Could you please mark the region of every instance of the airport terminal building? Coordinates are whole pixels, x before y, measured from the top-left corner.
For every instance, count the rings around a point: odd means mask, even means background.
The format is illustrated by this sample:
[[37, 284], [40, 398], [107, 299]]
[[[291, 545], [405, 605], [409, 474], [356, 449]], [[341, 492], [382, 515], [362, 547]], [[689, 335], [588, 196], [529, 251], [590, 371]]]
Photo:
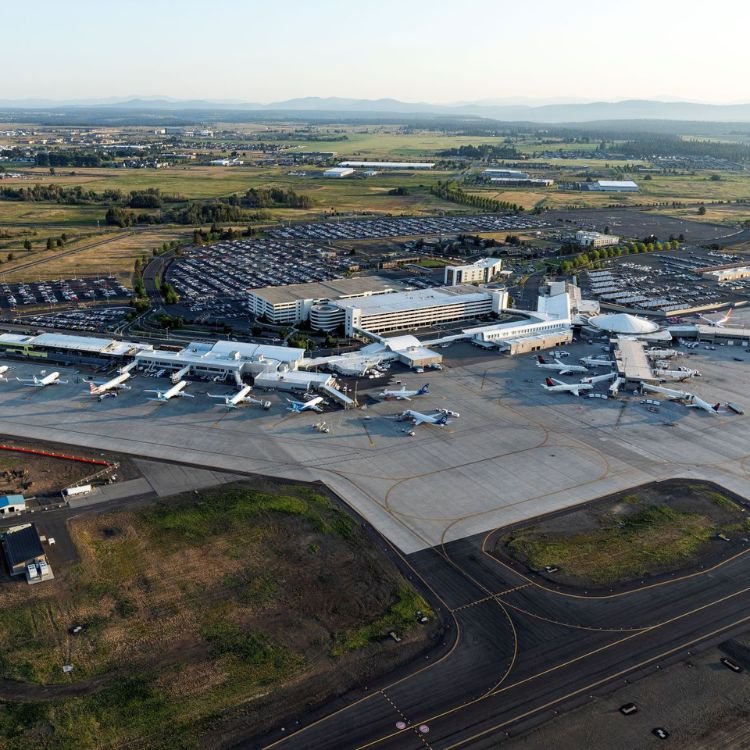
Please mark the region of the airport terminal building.
[[264, 318], [270, 322], [279, 325], [295, 325], [310, 318], [313, 327], [322, 330], [332, 330], [345, 321], [341, 308], [326, 307], [327, 303], [354, 298], [385, 294], [403, 290], [405, 286], [397, 281], [380, 276], [368, 276], [356, 278], [338, 279], [322, 282], [305, 283], [249, 289], [249, 310], [257, 318]]
[[482, 290], [472, 286], [459, 285], [447, 287], [433, 288], [344, 300], [334, 303], [345, 312], [345, 332], [348, 337], [361, 332], [379, 334], [394, 331], [414, 330], [439, 323], [467, 320], [499, 312], [507, 305], [507, 294], [505, 290]]

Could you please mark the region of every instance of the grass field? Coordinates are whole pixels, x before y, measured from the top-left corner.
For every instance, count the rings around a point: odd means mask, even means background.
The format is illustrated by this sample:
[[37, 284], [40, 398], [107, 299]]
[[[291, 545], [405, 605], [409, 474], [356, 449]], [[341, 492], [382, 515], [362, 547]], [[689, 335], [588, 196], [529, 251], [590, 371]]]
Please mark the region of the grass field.
[[[112, 274], [127, 287], [131, 285], [135, 259], [145, 254], [151, 257], [152, 247], [160, 248], [163, 243], [192, 237], [192, 228], [151, 227], [132, 232], [113, 232], [84, 238], [74, 243], [69, 243], [64, 248], [51, 251], [41, 250], [28, 253], [22, 250], [15, 253], [17, 260], [5, 262], [0, 269], [0, 277], [5, 281], [51, 280], [79, 276], [94, 276]], [[108, 239], [106, 243], [70, 254], [60, 254], [65, 251], [79, 247], [85, 248], [101, 239]], [[40, 260], [44, 262], [31, 268], [16, 268], [33, 260]]]
[[[393, 628], [414, 648], [426, 637], [417, 624], [416, 610], [429, 611], [426, 604], [377, 553], [352, 519], [321, 495], [307, 488], [282, 486], [262, 491], [238, 484], [134, 511], [77, 517], [69, 526], [81, 561], [70, 567], [55, 567], [56, 580], [43, 586], [4, 582], [0, 586], [0, 676], [37, 683], [64, 683], [70, 679], [61, 672], [62, 664], [73, 664], [76, 683], [106, 675], [104, 689], [82, 697], [45, 703], [7, 704], [0, 712], [0, 748], [18, 750], [29, 747], [30, 732], [39, 732], [38, 748], [170, 747], [193, 747], [239, 706], [257, 713], [257, 727], [295, 710], [285, 699], [284, 685], [319, 680], [318, 690], [344, 689], [365, 669], [400, 658], [398, 649], [383, 640]], [[86, 626], [82, 633], [72, 636], [68, 629], [76, 623]], [[314, 691], [307, 698], [315, 701], [325, 696]]]
[[728, 536], [747, 533], [749, 527], [747, 515], [738, 502], [716, 488], [705, 484], [690, 484], [680, 479], [658, 485], [651, 485], [636, 492], [617, 496], [612, 499], [513, 530], [499, 541], [498, 548], [538, 572], [549, 566], [559, 568], [564, 582], [603, 586], [626, 582], [651, 574], [670, 571], [697, 561], [720, 532]]

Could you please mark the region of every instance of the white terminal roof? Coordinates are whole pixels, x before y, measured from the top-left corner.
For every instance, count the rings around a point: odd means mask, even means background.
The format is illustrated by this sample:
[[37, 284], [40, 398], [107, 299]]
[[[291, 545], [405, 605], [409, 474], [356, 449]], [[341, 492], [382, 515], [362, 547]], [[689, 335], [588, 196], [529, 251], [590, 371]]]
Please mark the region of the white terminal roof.
[[395, 313], [403, 311], [474, 302], [487, 301], [491, 296], [485, 292], [477, 292], [476, 287], [465, 285], [458, 285], [450, 287], [433, 288], [340, 300], [335, 303], [341, 307], [360, 309], [364, 315], [373, 315]]
[[229, 341], [219, 341], [214, 343], [208, 342], [193, 342], [179, 352], [167, 351], [160, 350], [153, 352], [159, 359], [176, 363], [193, 364], [207, 363], [214, 364], [228, 364], [251, 361], [256, 362], [266, 360], [286, 363], [299, 361], [304, 356], [304, 349], [298, 348], [277, 346]]
[[653, 333], [659, 329], [659, 325], [653, 321], [640, 317], [628, 314], [620, 313], [618, 314], [605, 314], [599, 315], [589, 318], [588, 322], [595, 327], [606, 332], [626, 334], [632, 335]]
[[654, 375], [650, 363], [646, 354], [642, 343], [631, 339], [618, 338], [615, 350], [615, 359], [617, 364], [618, 372], [629, 380], [633, 381], [644, 380], [654, 380]]
[[0, 343], [13, 343], [50, 348], [65, 349], [76, 351], [121, 356], [133, 354], [137, 351], [154, 349], [152, 345], [110, 339], [53, 333], [45, 333], [34, 336], [14, 334], [0, 334]]
[[410, 169], [408, 168], [419, 169], [427, 169], [435, 167], [435, 163], [403, 162], [392, 162], [388, 161], [384, 162], [370, 161], [344, 161], [339, 164], [340, 167], [389, 168]]
[[448, 268], [456, 268], [467, 269], [471, 268], [478, 269], [491, 268], [503, 262], [501, 258], [486, 257], [477, 260], [469, 264], [463, 265], [452, 265]]

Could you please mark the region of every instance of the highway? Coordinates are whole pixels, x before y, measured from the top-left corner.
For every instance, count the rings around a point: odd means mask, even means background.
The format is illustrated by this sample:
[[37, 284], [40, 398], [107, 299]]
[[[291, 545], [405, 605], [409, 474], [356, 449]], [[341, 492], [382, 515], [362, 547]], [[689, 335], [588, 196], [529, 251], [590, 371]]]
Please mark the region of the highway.
[[618, 682], [715, 643], [750, 627], [750, 548], [714, 568], [668, 579], [623, 593], [558, 591], [508, 568], [489, 554], [493, 534], [477, 536], [407, 556], [405, 560], [442, 602], [444, 615], [451, 623], [452, 647], [442, 658], [418, 664], [411, 676], [374, 686], [352, 698], [349, 704], [307, 724], [308, 717], [291, 717], [285, 726], [302, 726], [298, 731], [237, 744], [235, 749], [318, 750], [381, 748], [389, 750], [444, 750], [497, 748], [498, 739], [551, 717], [613, 683]]

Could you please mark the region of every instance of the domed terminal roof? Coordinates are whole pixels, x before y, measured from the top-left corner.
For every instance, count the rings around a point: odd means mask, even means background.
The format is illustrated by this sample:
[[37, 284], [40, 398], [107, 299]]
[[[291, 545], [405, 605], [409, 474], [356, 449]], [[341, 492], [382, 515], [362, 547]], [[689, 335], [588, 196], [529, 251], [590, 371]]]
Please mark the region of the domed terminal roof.
[[628, 334], [648, 334], [656, 332], [659, 328], [658, 324], [651, 320], [629, 314], [621, 313], [615, 314], [602, 314], [590, 318], [588, 323], [601, 330], [613, 333]]

